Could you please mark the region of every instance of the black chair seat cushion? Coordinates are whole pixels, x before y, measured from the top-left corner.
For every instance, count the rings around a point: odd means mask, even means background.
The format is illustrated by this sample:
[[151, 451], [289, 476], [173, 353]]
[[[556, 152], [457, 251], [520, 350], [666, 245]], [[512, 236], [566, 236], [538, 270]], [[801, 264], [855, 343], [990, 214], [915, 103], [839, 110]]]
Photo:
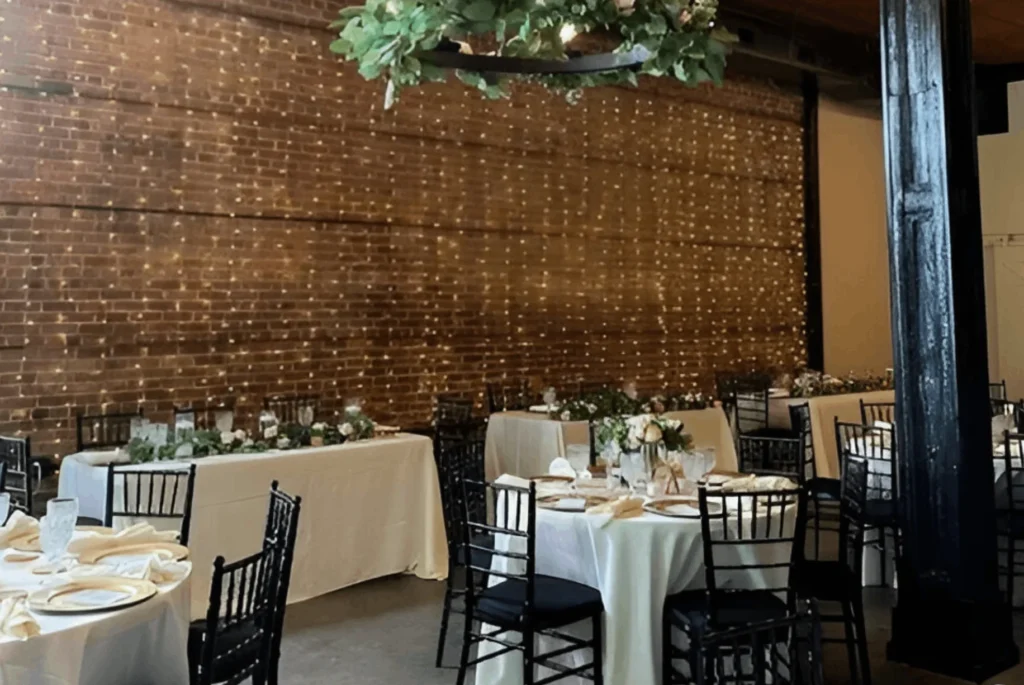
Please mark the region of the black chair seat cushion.
[[[215, 646], [216, 654], [213, 664], [212, 681], [219, 682], [228, 680], [259, 659], [259, 650], [263, 647], [262, 632], [253, 622], [245, 622], [230, 630], [218, 633]], [[188, 646], [188, 658], [191, 670], [195, 672], [201, 660], [203, 646], [207, 630], [207, 620], [196, 620], [189, 625]]]
[[[772, 592], [764, 591], [745, 592], [721, 593], [717, 606], [716, 628], [723, 629], [745, 625], [751, 623], [787, 617], [788, 611], [786, 603]], [[667, 597], [665, 608], [674, 624], [680, 627], [690, 628], [697, 632], [704, 632], [708, 625], [708, 600], [706, 592], [701, 590], [683, 592]]]
[[817, 500], [828, 501], [839, 501], [841, 497], [841, 481], [837, 479], [819, 477], [808, 480], [805, 484], [807, 491], [811, 497]]
[[[533, 603], [529, 610], [529, 617], [538, 628], [564, 626], [603, 613], [603, 605], [599, 591], [586, 585], [563, 579], [538, 574], [535, 578]], [[514, 628], [522, 623], [525, 617], [526, 585], [522, 580], [507, 580], [486, 589], [476, 597], [476, 618], [501, 627]]]
[[864, 524], [868, 527], [891, 527], [895, 525], [896, 519], [895, 500], [869, 499], [866, 503], [864, 513]]
[[803, 598], [811, 598], [828, 601], [842, 601], [861, 591], [857, 579], [853, 578], [845, 563], [838, 561], [803, 561], [794, 568], [791, 578], [791, 583], [796, 593]]

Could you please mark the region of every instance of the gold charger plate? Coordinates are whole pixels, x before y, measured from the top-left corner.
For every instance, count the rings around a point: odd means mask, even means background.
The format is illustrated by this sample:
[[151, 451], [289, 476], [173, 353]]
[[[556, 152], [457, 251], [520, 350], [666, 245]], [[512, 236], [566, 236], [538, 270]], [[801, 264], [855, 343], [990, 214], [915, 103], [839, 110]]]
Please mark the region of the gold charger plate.
[[572, 483], [575, 479], [572, 477], [560, 475], [554, 475], [546, 474], [535, 476], [530, 478], [531, 481], [537, 483]]
[[[572, 513], [578, 513], [586, 511], [586, 509], [606, 503], [613, 499], [609, 495], [574, 493], [560, 493], [537, 498], [537, 506], [548, 510]], [[583, 500], [584, 504], [582, 508], [576, 507], [571, 508], [559, 507], [558, 504], [563, 500]]]
[[150, 581], [130, 578], [108, 577], [95, 577], [78, 579], [62, 585], [36, 591], [29, 596], [28, 603], [30, 609], [41, 613], [62, 614], [76, 614], [118, 610], [139, 604], [156, 595], [157, 587]]
[[[648, 512], [663, 516], [675, 518], [700, 519], [699, 499], [695, 497], [675, 496], [673, 497], [665, 497], [653, 500], [644, 504], [643, 509]], [[721, 504], [714, 502], [708, 502], [709, 515], [719, 515], [721, 511]], [[683, 507], [687, 509], [680, 511], [673, 511], [673, 507]]]
[[188, 558], [189, 554], [188, 548], [176, 543], [166, 542], [152, 542], [148, 543], [140, 543], [100, 549], [84, 553], [79, 555], [79, 562], [83, 564], [94, 564], [103, 559], [110, 556], [155, 554], [166, 560], [180, 561]]

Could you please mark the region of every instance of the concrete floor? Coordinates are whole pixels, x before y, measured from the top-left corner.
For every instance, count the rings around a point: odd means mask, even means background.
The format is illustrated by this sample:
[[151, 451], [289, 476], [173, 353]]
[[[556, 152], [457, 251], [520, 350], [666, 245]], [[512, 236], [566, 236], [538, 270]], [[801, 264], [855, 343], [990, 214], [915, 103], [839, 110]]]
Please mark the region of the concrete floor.
[[[404, 576], [380, 579], [289, 607], [286, 619], [280, 682], [289, 685], [451, 685], [456, 681], [454, 668], [435, 669], [433, 665], [443, 584]], [[885, 647], [889, 637], [889, 591], [872, 589], [865, 591], [874, 685], [955, 685], [958, 681], [911, 669], [885, 661]], [[832, 685], [845, 685], [849, 680], [845, 649], [840, 645], [825, 645], [826, 682]], [[990, 681], [986, 685], [1024, 685], [1024, 667], [1019, 667]], [[456, 659], [459, 629], [450, 632], [447, 664]], [[1015, 619], [1019, 644], [1024, 640], [1024, 615]], [[607, 685], [648, 685], [637, 683], [610, 683]], [[461, 618], [456, 616], [454, 626], [461, 626]]]

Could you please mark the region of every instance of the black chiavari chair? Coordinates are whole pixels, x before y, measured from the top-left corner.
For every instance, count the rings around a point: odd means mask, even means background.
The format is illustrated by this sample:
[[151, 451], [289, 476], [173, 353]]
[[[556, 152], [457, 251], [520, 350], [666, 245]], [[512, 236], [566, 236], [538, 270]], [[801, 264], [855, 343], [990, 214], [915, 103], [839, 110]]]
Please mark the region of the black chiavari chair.
[[[464, 685], [468, 667], [512, 651], [521, 651], [523, 660], [524, 684], [547, 683], [573, 676], [586, 678], [599, 685], [603, 684], [602, 659], [602, 636], [603, 604], [598, 590], [575, 582], [536, 574], [535, 525], [536, 484], [524, 488], [464, 479], [462, 501], [464, 518], [463, 557], [469, 559], [465, 601], [466, 616], [457, 685]], [[556, 657], [590, 649], [592, 662], [572, 667], [553, 661]], [[565, 633], [563, 627], [586, 620], [591, 624], [592, 636], [589, 640]], [[506, 536], [510, 545], [492, 549], [480, 546], [475, 541], [479, 535]], [[568, 644], [541, 654], [536, 653], [536, 638], [540, 634]], [[502, 649], [470, 659], [472, 645], [486, 642], [499, 645]], [[490, 552], [492, 557], [490, 565], [480, 565], [472, 560], [474, 551]], [[539, 665], [556, 671], [555, 675], [537, 681], [534, 669]], [[507, 631], [519, 632], [523, 638], [519, 641], [501, 637]], [[485, 519], [479, 518], [479, 502], [484, 502]], [[476, 623], [497, 627], [487, 630]]]
[[868, 464], [866, 459], [845, 454], [842, 468], [838, 559], [824, 560], [817, 556], [814, 560], [802, 559], [796, 566], [792, 582], [799, 597], [841, 604], [841, 615], [821, 614], [821, 622], [844, 623], [844, 639], [826, 638], [825, 642], [840, 642], [846, 645], [852, 675], [855, 682], [870, 685], [871, 677], [862, 595], [862, 582], [863, 544], [867, 498]]
[[91, 415], [79, 414], [76, 417], [77, 451], [123, 447], [131, 441], [131, 427], [132, 421], [143, 417], [143, 411], [141, 407], [136, 412]]
[[281, 545], [276, 541], [274, 545], [265, 545], [260, 552], [231, 563], [226, 563], [222, 555], [215, 559], [207, 616], [204, 621], [193, 623], [189, 630], [188, 646], [191, 685], [210, 685], [216, 684], [236, 685], [250, 678], [255, 682], [262, 682], [271, 652], [271, 643], [280, 566]]
[[277, 587], [275, 595], [269, 647], [270, 651], [266, 672], [266, 682], [270, 685], [277, 685], [280, 656], [280, 647], [283, 634], [283, 623], [285, 614], [297, 533], [301, 502], [301, 497], [288, 495], [279, 489], [279, 484], [276, 480], [272, 482], [266, 523], [263, 541], [264, 553], [270, 548], [280, 543], [279, 566], [277, 572]]
[[222, 412], [231, 412], [233, 422], [234, 407], [225, 403], [224, 405], [192, 405], [184, 407], [174, 407], [174, 425], [177, 425], [179, 417], [191, 417], [195, 430], [213, 430], [217, 428], [216, 420], [218, 415]]
[[781, 438], [740, 435], [738, 442], [738, 452], [739, 468], [741, 472], [762, 475], [784, 476], [802, 484], [814, 475], [813, 455], [811, 461], [808, 460], [803, 439], [791, 437]]
[[[802, 556], [806, 524], [806, 495], [802, 489], [749, 492], [721, 492], [700, 488], [699, 494], [706, 589], [686, 591], [667, 597], [663, 612], [663, 684], [691, 683], [699, 667], [702, 639], [706, 633], [733, 629], [750, 623], [783, 619], [795, 612], [795, 595], [789, 581], [792, 570]], [[672, 642], [673, 629], [682, 631], [688, 639], [689, 647], [684, 651]], [[762, 576], [761, 587], [754, 589], [746, 581], [752, 573]], [[688, 676], [676, 669], [676, 660], [687, 661], [690, 671]]]
[[[470, 564], [480, 567], [489, 567], [494, 543], [493, 534], [476, 535], [475, 548], [471, 549], [471, 559], [467, 559], [463, 539], [466, 519], [463, 509], [463, 482], [468, 479], [474, 482], [485, 481], [484, 440], [478, 437], [473, 439], [442, 439], [439, 447], [438, 471], [448, 551], [449, 566], [435, 663], [438, 668], [442, 667], [450, 614], [465, 614], [462, 604], [466, 591], [466, 577]], [[472, 518], [480, 521], [487, 520], [482, 500], [472, 503]]]
[[[0, 461], [0, 493], [8, 492], [5, 489], [5, 484], [7, 468], [7, 463], [3, 461]], [[5, 525], [8, 517], [13, 510], [13, 506], [12, 504], [0, 519], [0, 526]], [[13, 497], [9, 497], [9, 502], [13, 502]]]
[[895, 430], [869, 425], [843, 423], [836, 419], [835, 425], [837, 448], [841, 464], [845, 464], [852, 457], [865, 458], [867, 471], [866, 499], [863, 518], [865, 531], [877, 530], [878, 539], [870, 544], [880, 550], [880, 579], [883, 586], [887, 584], [887, 536], [892, 534], [894, 554], [899, 554], [900, 535], [897, 506], [899, 489], [898, 484], [898, 466], [896, 461], [898, 452]]
[[132, 517], [156, 519], [180, 519], [180, 544], [187, 546], [190, 532], [196, 465], [191, 463], [187, 468], [167, 469], [161, 470], [110, 465], [107, 468], [106, 497], [104, 525], [112, 527], [114, 517]]
[[307, 395], [271, 396], [264, 397], [263, 406], [265, 410], [273, 412], [280, 424], [290, 424], [301, 423], [302, 413], [312, 410], [312, 420], [316, 420], [320, 412], [320, 396], [315, 394]]
[[1018, 552], [1024, 551], [1024, 450], [1024, 435], [1007, 432], [1004, 436], [1002, 462], [1004, 471], [997, 479], [995, 485], [995, 494], [1000, 577], [1006, 577], [1006, 595], [1009, 606], [1014, 607], [1015, 579], [1024, 568], [1024, 560], [1018, 560], [1017, 556]]
[[33, 508], [33, 497], [38, 480], [38, 468], [37, 478], [33, 478], [33, 468], [37, 466], [31, 461], [31, 442], [29, 438], [0, 437], [0, 461], [6, 468], [6, 476], [1, 490], [10, 494], [11, 507], [24, 513], [31, 515]]
[[877, 422], [883, 422], [895, 425], [895, 420], [896, 406], [895, 402], [867, 403], [860, 399], [860, 405], [861, 423], [866, 426], [870, 426]]
[[808, 403], [789, 406], [791, 425], [796, 436], [803, 442], [806, 462], [811, 466], [805, 474], [809, 477], [804, 481], [804, 486], [808, 493], [808, 517], [814, 532], [814, 553], [816, 559], [820, 556], [821, 530], [836, 531], [838, 522], [838, 505], [840, 498], [841, 480], [817, 476], [816, 456], [810, 406]]
[[989, 399], [1006, 401], [1008, 398], [1006, 381], [1004, 380], [998, 383], [989, 383]]
[[514, 381], [507, 384], [487, 383], [488, 410], [490, 414], [505, 411], [525, 410], [532, 404], [532, 395], [530, 391], [528, 379], [520, 381]]
[[772, 429], [769, 424], [769, 405], [772, 380], [769, 375], [762, 373], [719, 376], [717, 382], [718, 392], [728, 419], [734, 425], [737, 435], [749, 435], [763, 437], [788, 437], [790, 431], [783, 429]]
[[791, 616], [751, 624], [741, 627], [706, 634], [701, 640], [699, 658], [695, 661], [697, 670], [693, 681], [694, 685], [824, 685], [821, 626], [815, 605], [811, 603], [807, 608]]
[[440, 456], [441, 443], [445, 441], [456, 441], [467, 440], [482, 432], [486, 426], [486, 420], [482, 418], [474, 418], [473, 413], [473, 400], [449, 395], [437, 395], [432, 427], [435, 461], [439, 460]]

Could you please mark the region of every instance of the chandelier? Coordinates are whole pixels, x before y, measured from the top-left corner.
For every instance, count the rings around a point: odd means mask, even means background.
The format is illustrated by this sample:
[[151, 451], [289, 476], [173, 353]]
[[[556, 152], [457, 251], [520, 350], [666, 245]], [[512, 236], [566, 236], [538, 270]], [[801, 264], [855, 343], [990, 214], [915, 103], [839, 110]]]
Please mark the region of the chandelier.
[[509, 97], [512, 81], [535, 82], [565, 95], [571, 103], [578, 100], [584, 88], [604, 85], [637, 84], [638, 74], [672, 77], [692, 87], [705, 82], [722, 83], [729, 43], [736, 39], [715, 22], [718, 0], [369, 0], [363, 5], [345, 7], [330, 27], [341, 30], [330, 50], [358, 63], [359, 73], [366, 79], [386, 79], [385, 109], [396, 103], [401, 89], [444, 80], [452, 73], [490, 98]]

